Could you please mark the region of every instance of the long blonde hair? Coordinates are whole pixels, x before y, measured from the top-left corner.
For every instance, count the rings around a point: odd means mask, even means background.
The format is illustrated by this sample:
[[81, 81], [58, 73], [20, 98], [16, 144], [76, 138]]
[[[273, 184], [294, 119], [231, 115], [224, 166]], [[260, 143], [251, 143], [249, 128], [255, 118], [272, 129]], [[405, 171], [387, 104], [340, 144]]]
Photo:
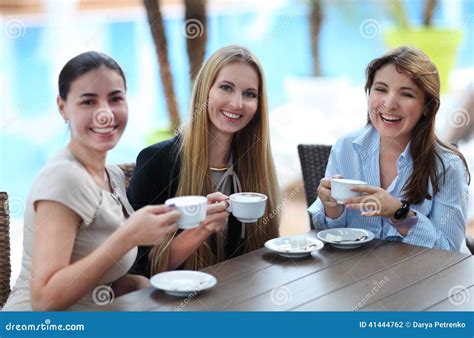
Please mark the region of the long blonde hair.
[[[257, 111], [247, 126], [235, 134], [232, 145], [233, 149], [234, 169], [241, 181], [243, 191], [251, 191], [263, 193], [268, 196], [266, 211], [264, 217], [255, 224], [245, 225], [247, 236], [243, 245], [242, 252], [247, 252], [263, 247], [266, 240], [277, 237], [279, 233], [280, 213], [279, 203], [280, 199], [276, 174], [270, 145], [268, 109], [265, 80], [262, 66], [256, 57], [246, 48], [234, 44], [217, 50], [201, 68], [196, 78], [192, 94], [190, 108], [190, 120], [185, 126], [180, 150], [181, 168], [176, 196], [191, 195], [206, 195], [213, 192], [212, 183], [209, 168], [209, 155], [208, 151], [209, 133], [208, 98], [209, 92], [220, 70], [227, 65], [240, 62], [249, 65], [257, 72], [259, 79], [259, 99]], [[217, 263], [225, 259], [220, 233], [217, 237], [217, 255], [212, 252], [208, 239], [185, 261], [185, 268], [195, 270]], [[169, 246], [172, 236], [169, 240], [153, 248], [150, 253], [151, 274], [166, 270], [168, 266]]]

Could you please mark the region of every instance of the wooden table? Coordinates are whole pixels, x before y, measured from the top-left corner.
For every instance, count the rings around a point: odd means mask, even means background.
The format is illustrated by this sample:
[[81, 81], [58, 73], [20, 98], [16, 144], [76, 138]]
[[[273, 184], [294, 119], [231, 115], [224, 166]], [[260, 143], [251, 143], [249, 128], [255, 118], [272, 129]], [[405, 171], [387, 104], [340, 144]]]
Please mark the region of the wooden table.
[[[115, 299], [111, 305], [84, 308], [84, 310], [129, 311], [471, 311], [474, 307], [474, 259], [472, 255], [414, 246], [396, 242], [376, 240], [359, 248], [351, 250], [340, 250], [328, 246], [306, 258], [294, 259], [285, 259], [264, 248], [215, 265], [202, 270], [215, 276], [219, 282], [216, 286], [199, 294], [181, 298], [173, 297], [153, 288], [144, 289]], [[311, 236], [317, 235], [312, 231]]]

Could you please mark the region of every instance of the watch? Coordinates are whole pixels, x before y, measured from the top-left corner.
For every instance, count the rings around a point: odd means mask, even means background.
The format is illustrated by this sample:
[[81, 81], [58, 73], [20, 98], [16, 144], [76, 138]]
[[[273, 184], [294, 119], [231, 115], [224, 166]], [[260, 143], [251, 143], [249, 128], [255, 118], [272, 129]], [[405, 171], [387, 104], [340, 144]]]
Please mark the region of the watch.
[[393, 219], [397, 221], [400, 221], [405, 220], [410, 210], [410, 205], [408, 201], [404, 200], [401, 201], [402, 205], [394, 214]]

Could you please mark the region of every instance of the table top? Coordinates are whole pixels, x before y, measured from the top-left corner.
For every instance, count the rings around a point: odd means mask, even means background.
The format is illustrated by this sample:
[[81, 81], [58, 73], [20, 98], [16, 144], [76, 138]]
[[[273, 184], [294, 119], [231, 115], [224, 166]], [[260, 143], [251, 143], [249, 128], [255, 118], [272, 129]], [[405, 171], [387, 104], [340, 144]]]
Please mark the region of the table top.
[[[152, 287], [134, 292], [115, 299], [113, 303], [103, 306], [96, 305], [82, 308], [86, 310], [127, 311], [471, 311], [474, 307], [474, 257], [469, 254], [439, 250], [380, 240], [375, 240], [356, 249], [348, 250], [335, 249], [327, 245], [322, 249], [305, 258], [291, 259], [281, 257], [265, 248], [260, 249], [224, 262], [214, 265], [202, 270], [216, 277], [218, 282], [215, 287], [184, 298], [174, 297]], [[316, 232], [310, 232], [309, 236], [315, 236]]]

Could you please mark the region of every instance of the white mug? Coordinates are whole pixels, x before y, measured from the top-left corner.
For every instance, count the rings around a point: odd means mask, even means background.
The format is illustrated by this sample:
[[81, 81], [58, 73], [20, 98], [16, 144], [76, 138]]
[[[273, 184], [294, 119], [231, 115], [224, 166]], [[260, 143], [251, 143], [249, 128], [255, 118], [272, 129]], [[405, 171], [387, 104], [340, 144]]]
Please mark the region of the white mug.
[[240, 193], [236, 193], [229, 196], [229, 206], [227, 210], [233, 214], [238, 220], [244, 223], [252, 223], [257, 222], [259, 218], [263, 216], [265, 211], [267, 196], [263, 194], [250, 192], [244, 192]]
[[207, 211], [207, 198], [202, 196], [180, 196], [169, 199], [165, 201], [165, 205], [169, 206], [174, 205], [176, 210], [182, 215], [178, 220], [177, 223], [180, 229], [188, 229], [196, 227], [205, 220]]
[[331, 178], [331, 193], [332, 197], [336, 200], [338, 204], [343, 204], [344, 200], [349, 198], [359, 196], [363, 194], [351, 190], [354, 186], [363, 185], [367, 185], [367, 183], [363, 181], [347, 179], [339, 178]]

